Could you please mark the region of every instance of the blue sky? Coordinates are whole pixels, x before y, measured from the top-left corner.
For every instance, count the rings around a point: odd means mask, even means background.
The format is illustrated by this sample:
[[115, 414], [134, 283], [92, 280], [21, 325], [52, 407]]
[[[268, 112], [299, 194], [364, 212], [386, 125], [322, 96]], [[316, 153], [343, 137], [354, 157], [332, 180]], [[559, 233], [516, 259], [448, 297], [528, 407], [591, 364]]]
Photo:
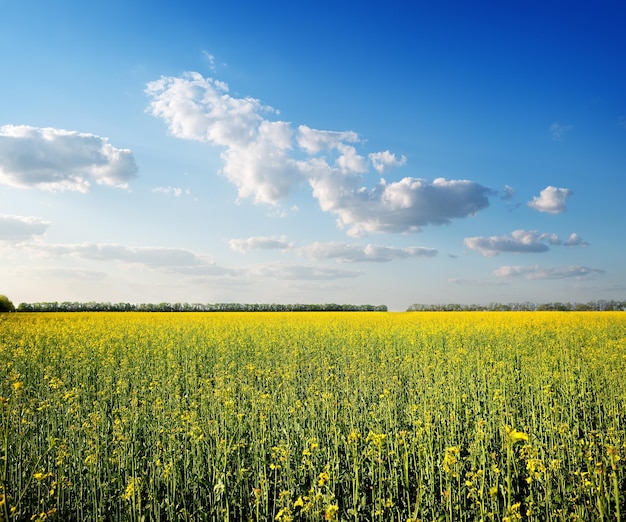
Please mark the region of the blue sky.
[[4, 0], [0, 28], [0, 291], [16, 303], [43, 301], [314, 303], [386, 304], [391, 310], [403, 310], [414, 303], [459, 303], [581, 301], [624, 298], [626, 294], [626, 245], [622, 232], [626, 160], [626, 8], [622, 2], [335, 2], [204, 2], [114, 1], [109, 2]]

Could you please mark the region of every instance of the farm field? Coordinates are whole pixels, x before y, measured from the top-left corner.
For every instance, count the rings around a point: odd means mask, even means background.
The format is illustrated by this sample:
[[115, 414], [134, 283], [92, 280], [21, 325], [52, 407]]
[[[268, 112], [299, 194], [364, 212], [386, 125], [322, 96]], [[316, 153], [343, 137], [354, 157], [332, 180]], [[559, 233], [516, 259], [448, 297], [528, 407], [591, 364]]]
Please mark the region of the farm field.
[[620, 312], [314, 313], [17, 313], [0, 315], [0, 520], [124, 521], [219, 520], [512, 521], [516, 520], [613, 521], [626, 518], [626, 313]]

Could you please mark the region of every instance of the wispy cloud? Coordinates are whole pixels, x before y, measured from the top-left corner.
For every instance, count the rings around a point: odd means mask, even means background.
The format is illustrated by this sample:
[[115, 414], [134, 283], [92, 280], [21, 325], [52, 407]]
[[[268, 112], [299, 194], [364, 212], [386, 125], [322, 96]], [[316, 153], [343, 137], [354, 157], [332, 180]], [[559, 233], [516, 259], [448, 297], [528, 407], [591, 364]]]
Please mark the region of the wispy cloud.
[[495, 256], [501, 253], [539, 253], [546, 252], [550, 249], [549, 245], [563, 245], [571, 247], [578, 246], [586, 246], [589, 244], [581, 238], [575, 233], [572, 233], [566, 241], [562, 241], [556, 234], [538, 233], [536, 231], [516, 230], [508, 236], [485, 236], [469, 237], [464, 239], [464, 243], [467, 248], [477, 251], [485, 256]]
[[46, 233], [45, 232], [51, 223], [36, 217], [11, 215], [5, 214], [0, 214], [0, 241], [17, 242], [31, 240]]
[[286, 250], [291, 248], [294, 246], [285, 239], [287, 238], [280, 236], [282, 237], [250, 237], [246, 239], [232, 239], [229, 241], [229, 245], [232, 250], [242, 253], [245, 253], [251, 250]]
[[323, 259], [334, 259], [344, 262], [388, 262], [397, 259], [415, 258], [424, 257], [433, 257], [437, 255], [437, 250], [429, 248], [416, 246], [402, 248], [383, 246], [368, 244], [364, 246], [356, 244], [352, 244], [337, 242], [330, 242], [326, 243], [316, 242], [299, 249], [299, 254], [312, 259], [320, 260]]
[[513, 199], [515, 195], [515, 191], [514, 191], [513, 187], [510, 186], [506, 184], [500, 196], [501, 199], [504, 200], [508, 201]]
[[541, 212], [555, 214], [563, 213], [566, 209], [566, 200], [574, 194], [569, 188], [559, 188], [552, 186], [548, 186], [540, 192], [540, 196], [535, 196], [532, 200], [527, 203], [528, 207]]
[[91, 183], [126, 188], [138, 170], [131, 150], [115, 148], [105, 138], [91, 134], [52, 128], [43, 128], [24, 126], [5, 125], [0, 128], [0, 183], [17, 187], [86, 192], [90, 190]]
[[[235, 279], [243, 284], [261, 278], [267, 278], [286, 281], [303, 280], [330, 280], [357, 277], [363, 273], [353, 270], [344, 270], [326, 266], [276, 263], [243, 267], [230, 267], [217, 265], [210, 256], [183, 249], [159, 247], [129, 246], [105, 243], [57, 244], [37, 243], [25, 243], [21, 245], [22, 250], [28, 252], [32, 258], [39, 258], [58, 261], [65, 257], [97, 262], [108, 263], [112, 262], [140, 269], [152, 270], [186, 277], [188, 281], [202, 281], [208, 279]], [[87, 267], [85, 273], [90, 273]]]
[[386, 151], [361, 154], [356, 146], [363, 143], [356, 132], [313, 129], [305, 125], [294, 127], [289, 122], [268, 120], [268, 116], [277, 114], [276, 110], [263, 104], [256, 98], [231, 96], [227, 84], [189, 71], [179, 77], [165, 77], [147, 84], [146, 92], [150, 100], [148, 111], [167, 123], [170, 134], [179, 138], [206, 142], [223, 148], [221, 173], [237, 186], [239, 198], [253, 198], [255, 202], [276, 205], [288, 198], [296, 185], [308, 183], [322, 210], [337, 216], [338, 226], [347, 228], [350, 235], [357, 236], [370, 232], [414, 232], [429, 224], [446, 224], [472, 215], [489, 205], [488, 196], [495, 194], [492, 190], [472, 181], [437, 179], [431, 182], [420, 178], [409, 177], [387, 183], [384, 179], [372, 188], [363, 185], [363, 174], [373, 171], [380, 173], [406, 164], [406, 157]]
[[28, 245], [35, 255], [56, 257], [63, 256], [70, 256], [90, 260], [109, 262], [113, 261], [128, 264], [138, 265], [150, 268], [169, 269], [183, 272], [187, 271], [192, 267], [206, 267], [214, 265], [212, 257], [202, 254], [198, 254], [188, 250], [162, 247], [127, 246], [118, 244], [102, 243], [58, 244], [51, 243]]
[[178, 187], [167, 186], [165, 187], [156, 187], [152, 189], [152, 192], [159, 193], [167, 195], [171, 195], [175, 197], [180, 197], [183, 195], [190, 195], [191, 193], [190, 189], [185, 189]]
[[573, 125], [564, 125], [557, 123], [553, 123], [550, 127], [550, 133], [553, 140], [558, 141], [562, 140], [565, 134], [569, 132], [573, 129]]
[[530, 280], [544, 280], [574, 278], [575, 279], [585, 279], [604, 274], [604, 270], [582, 266], [573, 265], [561, 267], [542, 267], [538, 265], [522, 266], [519, 265], [515, 266], [502, 266], [493, 272], [493, 276], [504, 278], [516, 278], [521, 277]]
[[363, 274], [358, 271], [348, 270], [344, 270], [328, 267], [305, 265], [277, 264], [265, 265], [255, 267], [251, 267], [248, 271], [248, 275], [255, 277], [280, 279], [281, 280], [330, 280], [348, 278], [354, 278]]

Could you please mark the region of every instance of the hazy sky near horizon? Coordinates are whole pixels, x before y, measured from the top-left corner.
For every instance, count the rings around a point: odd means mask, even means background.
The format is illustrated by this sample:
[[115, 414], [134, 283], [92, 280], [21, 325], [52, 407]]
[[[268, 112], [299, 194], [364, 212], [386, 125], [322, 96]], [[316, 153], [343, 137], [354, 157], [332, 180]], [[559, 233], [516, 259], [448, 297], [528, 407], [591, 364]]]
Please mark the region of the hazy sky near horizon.
[[626, 243], [623, 228], [626, 187], [626, 5], [622, 2], [465, 2], [361, 1], [177, 2], [112, 0], [108, 2], [4, 0], [0, 28], [0, 288], [14, 303], [44, 301], [308, 303], [386, 304], [391, 310], [404, 310], [413, 303], [459, 303], [579, 301], [626, 298]]

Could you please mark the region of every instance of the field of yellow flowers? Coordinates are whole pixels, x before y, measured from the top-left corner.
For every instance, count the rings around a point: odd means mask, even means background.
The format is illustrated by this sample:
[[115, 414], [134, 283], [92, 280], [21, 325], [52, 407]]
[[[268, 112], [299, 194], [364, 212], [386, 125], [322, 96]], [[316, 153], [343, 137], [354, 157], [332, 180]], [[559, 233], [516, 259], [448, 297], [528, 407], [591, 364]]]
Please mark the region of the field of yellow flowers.
[[487, 521], [548, 520], [621, 521], [626, 515], [626, 318], [625, 312], [411, 313], [22, 313], [0, 314], [0, 520], [124, 521], [221, 520]]

